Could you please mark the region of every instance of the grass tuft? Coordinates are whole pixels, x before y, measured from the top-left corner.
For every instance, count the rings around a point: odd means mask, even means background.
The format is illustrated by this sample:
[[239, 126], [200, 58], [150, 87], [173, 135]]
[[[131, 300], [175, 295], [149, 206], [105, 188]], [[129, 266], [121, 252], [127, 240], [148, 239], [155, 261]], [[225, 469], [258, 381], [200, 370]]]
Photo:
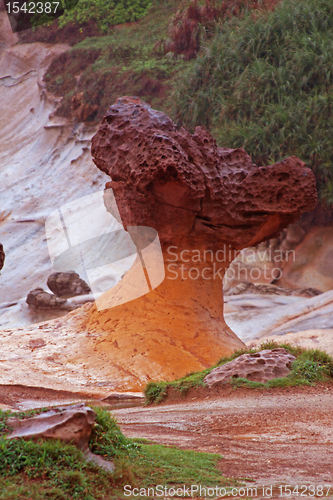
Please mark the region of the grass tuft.
[[169, 387], [175, 389], [184, 396], [190, 389], [200, 387], [205, 387], [204, 377], [215, 368], [231, 361], [244, 354], [253, 354], [265, 349], [269, 349], [284, 348], [297, 358], [292, 365], [291, 371], [286, 377], [273, 379], [265, 383], [265, 384], [242, 378], [232, 378], [229, 383], [235, 388], [246, 387], [254, 389], [276, 387], [291, 387], [301, 385], [311, 385], [317, 382], [328, 381], [332, 381], [333, 377], [333, 358], [325, 352], [315, 349], [306, 349], [284, 343], [279, 344], [273, 341], [267, 341], [257, 348], [245, 348], [237, 351], [230, 356], [221, 358], [215, 365], [203, 371], [189, 374], [177, 380], [169, 382], [165, 381], [157, 382], [151, 382], [146, 386], [145, 391], [146, 403], [149, 404], [153, 403], [157, 404], [161, 402], [167, 397]]
[[126, 498], [124, 484], [141, 488], [155, 487], [159, 485], [168, 486], [199, 484], [224, 486], [228, 484], [233, 485], [233, 481], [227, 481], [221, 474], [217, 467], [217, 463], [221, 459], [219, 455], [180, 450], [176, 448], [147, 443], [146, 441], [126, 438], [120, 430], [114, 417], [104, 409], [94, 408], [97, 414], [89, 444], [91, 451], [101, 455], [107, 460], [113, 458], [116, 468], [115, 473], [107, 472], [92, 464], [86, 462], [82, 452], [74, 446], [58, 441], [26, 441], [22, 439], [7, 440], [5, 436], [10, 430], [7, 420], [11, 417], [27, 418], [46, 409], [34, 411], [15, 413], [0, 410], [0, 495], [0, 500], [14, 500], [25, 499], [44, 500], [48, 499], [59, 500], [115, 500]]

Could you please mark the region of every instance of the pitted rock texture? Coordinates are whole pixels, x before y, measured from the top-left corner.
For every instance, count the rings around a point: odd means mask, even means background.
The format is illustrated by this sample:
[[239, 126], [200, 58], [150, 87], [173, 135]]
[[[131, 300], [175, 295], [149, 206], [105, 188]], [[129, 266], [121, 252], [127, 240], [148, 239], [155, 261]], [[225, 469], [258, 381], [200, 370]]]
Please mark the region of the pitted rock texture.
[[5, 253], [3, 247], [2, 243], [1, 245], [0, 243], [0, 271], [3, 268], [5, 259]]
[[286, 377], [290, 371], [292, 363], [296, 358], [283, 348], [277, 348], [270, 350], [263, 350], [253, 354], [245, 354], [240, 356], [234, 360], [212, 370], [204, 379], [205, 383], [209, 386], [226, 383], [232, 378], [245, 378], [251, 381], [264, 383], [275, 378]]
[[91, 292], [90, 288], [85, 281], [81, 279], [79, 275], [73, 271], [68, 272], [57, 272], [50, 275], [47, 280], [47, 285], [52, 292], [58, 297], [71, 297], [79, 295], [85, 295]]
[[8, 425], [14, 429], [12, 433], [6, 437], [9, 439], [19, 438], [39, 440], [37, 439], [59, 439], [64, 442], [74, 444], [83, 450], [88, 450], [88, 444], [96, 413], [91, 408], [82, 404], [78, 404], [68, 407], [59, 407], [31, 418], [21, 420], [15, 418], [8, 420]]
[[203, 127], [197, 127], [193, 135], [183, 128], [178, 129], [164, 113], [154, 110], [140, 99], [133, 97], [121, 97], [110, 108], [92, 142], [92, 153], [95, 164], [113, 180], [106, 185], [114, 190], [122, 222], [126, 226], [149, 226], [157, 230], [162, 243], [170, 242], [174, 244], [203, 241], [208, 248], [218, 248], [225, 242], [237, 249], [243, 248], [279, 234], [281, 229], [298, 218], [301, 212], [310, 210], [316, 206], [316, 192], [314, 175], [299, 158], [291, 157], [270, 166], [258, 167], [252, 163], [250, 156], [244, 150], [217, 147], [215, 139]]

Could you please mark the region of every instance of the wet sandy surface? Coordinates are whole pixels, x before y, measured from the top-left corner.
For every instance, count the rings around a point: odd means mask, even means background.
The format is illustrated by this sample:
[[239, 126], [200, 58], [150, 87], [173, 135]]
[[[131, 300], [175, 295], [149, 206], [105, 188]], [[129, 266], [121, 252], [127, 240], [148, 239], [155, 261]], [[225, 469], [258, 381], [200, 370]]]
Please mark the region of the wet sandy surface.
[[279, 390], [272, 392], [250, 391], [244, 390], [205, 399], [201, 396], [188, 399], [184, 402], [115, 411], [122, 430], [127, 436], [146, 438], [162, 444], [175, 445], [182, 448], [221, 454], [220, 468], [225, 477], [249, 479], [249, 484], [277, 485], [284, 483], [295, 485], [308, 484], [332, 484], [331, 494], [325, 497], [333, 499], [333, 386], [322, 386], [317, 388], [307, 387]]

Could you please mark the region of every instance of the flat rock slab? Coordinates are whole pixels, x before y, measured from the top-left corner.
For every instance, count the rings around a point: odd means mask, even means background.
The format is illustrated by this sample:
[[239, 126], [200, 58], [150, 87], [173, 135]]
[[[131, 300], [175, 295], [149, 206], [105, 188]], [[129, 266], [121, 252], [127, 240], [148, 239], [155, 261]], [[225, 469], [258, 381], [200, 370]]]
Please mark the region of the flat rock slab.
[[313, 329], [280, 335], [274, 335], [252, 340], [246, 343], [251, 348], [257, 347], [268, 341], [273, 341], [279, 343], [287, 343], [293, 346], [300, 347], [307, 349], [318, 349], [324, 351], [332, 356], [333, 356], [333, 329]]
[[8, 424], [15, 429], [12, 433], [6, 437], [9, 439], [17, 438], [32, 439], [59, 439], [67, 443], [75, 444], [81, 449], [88, 450], [88, 443], [96, 414], [91, 408], [82, 404], [78, 404], [68, 407], [59, 407], [31, 418], [23, 419], [9, 419]]
[[296, 358], [283, 348], [277, 348], [272, 350], [266, 349], [254, 354], [245, 354], [240, 356], [234, 360], [227, 363], [214, 369], [205, 377], [204, 381], [210, 386], [220, 383], [226, 383], [232, 378], [245, 378], [252, 381], [264, 383], [275, 378], [285, 377], [290, 372], [292, 363]]

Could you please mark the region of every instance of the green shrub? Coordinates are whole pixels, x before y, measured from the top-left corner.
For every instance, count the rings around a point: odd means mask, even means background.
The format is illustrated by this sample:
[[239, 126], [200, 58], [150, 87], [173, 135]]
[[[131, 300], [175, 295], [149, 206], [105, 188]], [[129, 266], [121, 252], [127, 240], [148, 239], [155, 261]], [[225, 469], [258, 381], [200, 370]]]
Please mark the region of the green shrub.
[[[23, 498], [39, 500], [51, 499], [56, 500], [115, 500], [126, 498], [123, 487], [125, 484], [137, 487], [154, 487], [158, 485], [189, 485], [198, 483], [210, 485], [233, 485], [235, 481], [224, 478], [217, 466], [221, 457], [216, 454], [208, 454], [168, 447], [127, 438], [122, 434], [114, 418], [104, 409], [94, 408], [97, 414], [89, 444], [91, 450], [107, 459], [113, 457], [116, 468], [112, 473], [85, 461], [83, 453], [74, 446], [58, 441], [26, 441], [22, 439], [9, 440], [0, 435], [0, 500], [17, 500]], [[36, 411], [15, 413], [0, 411], [0, 430], [8, 432], [7, 418], [15, 415], [21, 418], [27, 418], [46, 409]]]
[[109, 26], [136, 21], [144, 16], [147, 12], [151, 5], [151, 0], [79, 0], [77, 6], [65, 12], [65, 13], [59, 20], [59, 26], [60, 28], [71, 22], [81, 25], [88, 23], [90, 21], [96, 21], [98, 26], [105, 32], [108, 30]]
[[291, 155], [299, 156], [316, 172], [321, 199], [333, 204], [333, 70], [333, 12], [331, 0], [283, 0], [273, 12], [257, 14], [255, 19], [250, 13], [241, 18], [236, 18], [220, 23], [213, 39], [201, 52], [195, 64], [178, 84], [175, 93], [175, 110], [179, 123], [192, 129], [199, 124], [207, 126], [217, 139], [219, 146], [243, 147], [259, 165], [272, 163]]
[[107, 411], [97, 407], [94, 407], [94, 411], [96, 412], [96, 416], [89, 443], [89, 447], [93, 453], [106, 457], [113, 458], [122, 454], [135, 454], [140, 447], [131, 440], [125, 437], [121, 431], [114, 417]]

